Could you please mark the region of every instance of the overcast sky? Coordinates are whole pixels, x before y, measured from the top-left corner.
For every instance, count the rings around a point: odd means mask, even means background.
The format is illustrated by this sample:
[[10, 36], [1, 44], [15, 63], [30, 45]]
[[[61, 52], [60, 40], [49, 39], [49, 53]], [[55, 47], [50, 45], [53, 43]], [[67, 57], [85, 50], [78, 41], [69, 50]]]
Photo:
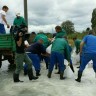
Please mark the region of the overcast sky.
[[[92, 12], [95, 7], [96, 9], [96, 0], [27, 0], [28, 2], [28, 18], [29, 30], [30, 32], [34, 31], [38, 31], [43, 30], [49, 32], [53, 32], [56, 25], [60, 25], [61, 23], [62, 22], [67, 20], [71, 20], [74, 24], [76, 32], [77, 31], [82, 31], [86, 29], [87, 27], [91, 27], [91, 23], [90, 20], [91, 22]], [[23, 1], [25, 0], [0, 0], [0, 9], [1, 9], [3, 5], [7, 5], [9, 8], [9, 10], [7, 14], [7, 20], [12, 26], [13, 21], [15, 17], [16, 12], [20, 12], [22, 17], [24, 17], [23, 4], [24, 4]]]

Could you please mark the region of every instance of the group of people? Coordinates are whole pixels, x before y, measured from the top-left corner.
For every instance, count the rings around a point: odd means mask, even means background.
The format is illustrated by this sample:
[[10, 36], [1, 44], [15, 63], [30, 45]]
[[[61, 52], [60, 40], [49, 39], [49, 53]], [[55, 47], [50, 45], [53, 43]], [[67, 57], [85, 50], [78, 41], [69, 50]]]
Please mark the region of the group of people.
[[[13, 75], [13, 81], [16, 82], [22, 82], [24, 81], [19, 80], [19, 75], [21, 70], [24, 69], [24, 75], [28, 75], [29, 79], [30, 80], [34, 80], [38, 79], [38, 76], [42, 75], [40, 74], [41, 66], [40, 62], [42, 61], [42, 57], [44, 60], [46, 65], [46, 69], [48, 69], [48, 72], [47, 77], [50, 78], [51, 78], [52, 72], [55, 64], [58, 68], [58, 72], [56, 73], [60, 74], [60, 80], [61, 80], [65, 79], [64, 74], [64, 70], [65, 72], [66, 67], [64, 63], [64, 59], [66, 59], [68, 62], [68, 64], [73, 72], [74, 72], [74, 68], [72, 64], [71, 55], [71, 53], [72, 49], [68, 41], [66, 32], [64, 31], [66, 30], [62, 30], [61, 26], [56, 26], [55, 29], [56, 30], [55, 39], [53, 40], [48, 38], [44, 33], [40, 33], [36, 35], [32, 42], [33, 42], [32, 44], [28, 45], [27, 46], [24, 42], [25, 40], [24, 36], [21, 31], [19, 32], [17, 32], [17, 34], [15, 38], [16, 44], [16, 48], [15, 59], [16, 69]], [[78, 77], [76, 80], [77, 82], [81, 82], [81, 79], [83, 71], [90, 60], [93, 60], [93, 67], [95, 74], [96, 72], [96, 39], [95, 32], [92, 30], [90, 30], [88, 34], [82, 40], [78, 40], [75, 36], [75, 38], [73, 38], [75, 46], [76, 46], [76, 52], [77, 54], [80, 53], [80, 64], [78, 73]], [[7, 12], [9, 8], [7, 6], [3, 6], [1, 11], [0, 12], [0, 32], [1, 34], [5, 34], [4, 21], [7, 26], [9, 29], [9, 25], [7, 22], [5, 17]], [[17, 15], [16, 13], [16, 17], [14, 20], [13, 25], [19, 26], [22, 25], [27, 25], [23, 17], [20, 16], [20, 13], [18, 13]], [[47, 53], [46, 50], [46, 49], [51, 43], [52, 45], [51, 50], [51, 54]], [[33, 75], [33, 71], [32, 66], [34, 66], [36, 72], [36, 76]], [[27, 31], [28, 30], [24, 27], [23, 29]], [[24, 66], [23, 67], [23, 62], [25, 62]]]

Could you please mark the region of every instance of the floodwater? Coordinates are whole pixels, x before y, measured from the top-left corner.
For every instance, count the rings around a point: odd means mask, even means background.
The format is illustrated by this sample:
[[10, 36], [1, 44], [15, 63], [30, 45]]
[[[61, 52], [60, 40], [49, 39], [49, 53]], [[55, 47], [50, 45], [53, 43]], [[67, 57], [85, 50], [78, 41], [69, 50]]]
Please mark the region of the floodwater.
[[13, 72], [14, 71], [8, 71], [8, 63], [9, 62], [5, 61], [4, 60], [2, 68], [0, 70], [0, 96], [96, 96], [96, 81], [95, 74], [93, 70], [90, 66], [86, 68], [82, 77], [82, 79], [81, 83], [76, 82], [75, 79], [77, 77], [77, 73], [78, 69], [76, 67], [79, 65], [74, 65], [75, 69], [75, 72], [73, 77], [67, 78], [65, 80], [61, 80], [59, 79], [59, 75], [53, 73], [57, 72], [57, 71], [55, 68], [52, 74], [52, 78], [50, 79], [47, 78], [47, 71], [49, 70], [46, 70], [44, 62], [42, 63], [41, 64], [42, 68], [41, 73], [41, 75], [38, 80], [35, 80], [29, 81], [28, 77], [23, 75], [23, 70], [20, 75], [20, 80], [24, 80], [24, 82], [22, 83], [14, 83], [12, 78]]

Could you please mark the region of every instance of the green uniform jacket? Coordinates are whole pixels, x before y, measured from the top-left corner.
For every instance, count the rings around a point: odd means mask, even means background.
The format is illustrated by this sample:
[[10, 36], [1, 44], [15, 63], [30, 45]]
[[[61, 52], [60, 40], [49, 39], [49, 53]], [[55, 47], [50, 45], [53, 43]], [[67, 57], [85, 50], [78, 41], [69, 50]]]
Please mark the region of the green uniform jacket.
[[64, 55], [69, 62], [70, 58], [70, 54], [69, 47], [67, 41], [63, 38], [57, 38], [53, 41], [52, 45], [51, 52], [54, 52], [52, 51], [57, 52], [64, 54]]
[[67, 35], [65, 31], [63, 30], [59, 32], [58, 31], [55, 38], [62, 38], [62, 37]]
[[76, 51], [76, 53], [79, 53], [80, 51], [80, 46], [81, 40], [80, 39], [76, 39], [74, 43], [75, 43]]
[[50, 43], [47, 36], [45, 34], [41, 33], [39, 34], [37, 34], [33, 41], [34, 42], [36, 42], [41, 39], [45, 42], [44, 43], [43, 45], [47, 48], [48, 47]]
[[22, 17], [17, 18], [17, 16], [14, 20], [13, 25], [19, 26], [22, 25], [26, 25], [25, 19]]

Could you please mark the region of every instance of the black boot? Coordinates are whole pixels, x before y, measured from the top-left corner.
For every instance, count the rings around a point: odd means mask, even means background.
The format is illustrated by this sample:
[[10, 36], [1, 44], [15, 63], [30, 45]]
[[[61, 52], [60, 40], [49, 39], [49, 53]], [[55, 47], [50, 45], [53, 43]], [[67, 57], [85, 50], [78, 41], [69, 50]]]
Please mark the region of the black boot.
[[78, 81], [76, 82], [81, 82], [82, 72], [79, 72], [78, 70], [78, 78], [74, 80]]
[[37, 70], [36, 72], [36, 76], [40, 76], [41, 74], [40, 75], [40, 70]]
[[70, 64], [70, 67], [74, 74], [74, 69], [72, 64]]
[[39, 78], [37, 76], [36, 78], [33, 74], [33, 72], [32, 68], [28, 70], [28, 74], [29, 80], [35, 80]]
[[16, 82], [23, 82], [25, 81], [20, 81], [19, 78], [19, 74], [14, 73], [13, 76], [13, 81]]
[[49, 71], [47, 75], [48, 78], [52, 78], [51, 77], [52, 72]]
[[80, 66], [76, 67], [79, 68], [80, 68]]
[[46, 69], [48, 69], [48, 65], [50, 64], [46, 63]]
[[64, 77], [63, 76], [64, 72], [60, 72], [60, 80], [64, 80], [66, 78]]

